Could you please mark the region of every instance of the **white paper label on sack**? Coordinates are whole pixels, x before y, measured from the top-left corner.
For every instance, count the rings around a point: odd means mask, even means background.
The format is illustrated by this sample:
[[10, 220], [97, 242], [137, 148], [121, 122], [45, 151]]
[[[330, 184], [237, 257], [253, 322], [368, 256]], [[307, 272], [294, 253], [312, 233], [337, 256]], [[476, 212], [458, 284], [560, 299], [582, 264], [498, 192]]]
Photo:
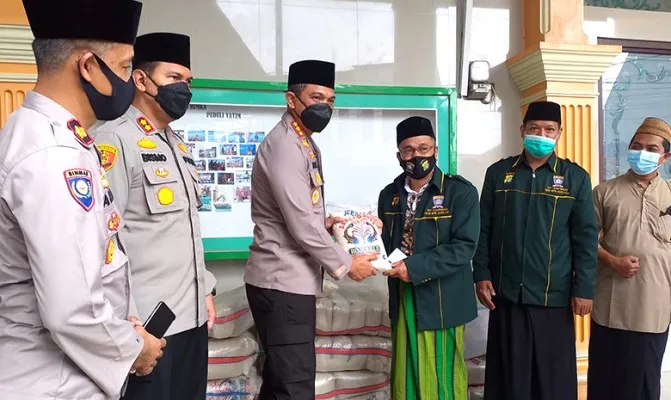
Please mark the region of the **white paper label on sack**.
[[401, 250], [397, 248], [385, 259], [384, 258], [380, 258], [371, 262], [374, 268], [379, 271], [386, 271], [392, 269], [392, 264], [402, 261], [408, 257]]

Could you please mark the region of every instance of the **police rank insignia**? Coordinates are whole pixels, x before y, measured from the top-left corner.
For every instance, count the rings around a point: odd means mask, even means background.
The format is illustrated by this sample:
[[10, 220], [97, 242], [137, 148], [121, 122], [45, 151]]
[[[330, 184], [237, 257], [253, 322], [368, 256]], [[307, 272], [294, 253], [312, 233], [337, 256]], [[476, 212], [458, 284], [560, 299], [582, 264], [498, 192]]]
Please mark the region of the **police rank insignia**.
[[306, 139], [302, 139], [302, 141], [301, 142], [304, 147], [309, 148], [310, 148], [310, 145]]
[[94, 142], [93, 138], [89, 135], [87, 131], [83, 128], [78, 120], [74, 119], [68, 121], [67, 126], [74, 134], [76, 140], [84, 146], [89, 148]]
[[319, 202], [320, 196], [319, 189], [317, 188], [313, 190], [312, 193], [311, 197], [312, 205], [317, 205]]
[[97, 146], [101, 153], [101, 164], [105, 171], [109, 170], [113, 167], [117, 160], [118, 156], [118, 149], [114, 146], [106, 144], [100, 144]]
[[514, 177], [514, 172], [507, 172], [504, 178], [504, 184], [511, 183]]
[[139, 147], [143, 149], [155, 149], [157, 148], [157, 144], [152, 140], [148, 138], [145, 137], [143, 138], [137, 142], [138, 147]]
[[565, 177], [556, 175], [554, 176], [553, 177], [553, 187], [563, 187], [564, 179], [564, 178]]
[[315, 172], [315, 176], [317, 185], [322, 185], [323, 183], [323, 181], [319, 172]]
[[186, 154], [189, 154], [188, 150], [185, 144], [183, 143], [179, 143], [178, 146], [181, 151]]
[[169, 173], [167, 169], [162, 167], [160, 167], [155, 170], [155, 175], [160, 178], [165, 178], [167, 177]]
[[150, 133], [154, 131], [153, 127], [147, 118], [143, 116], [142, 116], [137, 119], [137, 123], [138, 123], [145, 133]]
[[71, 195], [74, 199], [85, 211], [89, 211], [92, 209], [95, 202], [93, 191], [92, 176], [91, 172], [85, 169], [69, 169], [64, 172], [64, 177]]
[[291, 125], [295, 132], [301, 137], [305, 135], [305, 134], [299, 124], [295, 121], [293, 121]]
[[433, 208], [442, 208], [444, 203], [444, 196], [440, 195], [436, 196], [433, 196]]

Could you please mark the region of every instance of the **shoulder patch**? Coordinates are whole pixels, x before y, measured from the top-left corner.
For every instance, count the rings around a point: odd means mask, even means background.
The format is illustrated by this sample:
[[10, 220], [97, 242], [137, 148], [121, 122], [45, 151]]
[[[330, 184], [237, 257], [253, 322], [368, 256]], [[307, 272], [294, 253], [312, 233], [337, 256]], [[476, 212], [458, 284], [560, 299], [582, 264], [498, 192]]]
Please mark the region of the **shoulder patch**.
[[95, 142], [91, 135], [82, 127], [80, 122], [76, 119], [72, 119], [67, 122], [67, 126], [73, 133], [75, 138], [79, 143], [88, 148]]
[[69, 190], [73, 198], [85, 211], [89, 211], [93, 208], [95, 201], [93, 190], [92, 175], [90, 171], [85, 169], [70, 169], [65, 171], [64, 172], [64, 177]]
[[153, 132], [154, 128], [146, 117], [142, 116], [139, 116], [136, 121], [137, 123], [142, 129], [145, 133], [145, 134], [149, 134]]
[[114, 146], [106, 144], [99, 144], [97, 146], [101, 153], [101, 164], [105, 171], [110, 170], [115, 164], [117, 160], [118, 156], [118, 149]]

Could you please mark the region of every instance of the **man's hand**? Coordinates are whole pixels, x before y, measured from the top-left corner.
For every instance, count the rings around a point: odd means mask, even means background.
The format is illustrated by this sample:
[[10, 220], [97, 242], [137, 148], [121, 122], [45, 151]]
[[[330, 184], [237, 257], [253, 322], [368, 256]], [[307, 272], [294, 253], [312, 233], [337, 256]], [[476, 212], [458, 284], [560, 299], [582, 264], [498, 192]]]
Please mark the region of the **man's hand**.
[[384, 276], [385, 275], [389, 277], [398, 278], [407, 283], [411, 281], [406, 265], [404, 261], [399, 262], [392, 265], [392, 269], [384, 272]]
[[143, 324], [138, 317], [134, 316], [129, 316], [128, 319], [131, 322], [136, 326], [143, 326]]
[[213, 328], [214, 322], [216, 318], [216, 308], [214, 302], [214, 295], [210, 294], [206, 296], [206, 305], [208, 317], [207, 324], [208, 330], [211, 330]]
[[157, 360], [163, 356], [163, 349], [167, 343], [165, 339], [158, 339], [149, 333], [141, 326], [136, 325], [135, 329], [140, 336], [142, 336], [144, 342], [142, 350], [136, 359], [130, 371], [135, 371], [135, 374], [139, 376], [145, 376], [150, 374], [157, 364]]
[[367, 278], [371, 276], [376, 275], [376, 270], [370, 262], [376, 260], [379, 256], [375, 254], [365, 254], [361, 255], [353, 256], [350, 271], [348, 275], [352, 280], [357, 281], [362, 281]]
[[326, 223], [325, 227], [329, 234], [333, 235], [333, 226], [336, 224], [347, 221], [346, 220], [345, 218], [339, 217], [330, 216], [326, 218]]
[[476, 282], [476, 293], [480, 303], [486, 307], [490, 310], [494, 310], [495, 306], [492, 299], [496, 294], [491, 281], [487, 280]]
[[629, 278], [635, 275], [639, 271], [640, 267], [639, 261], [638, 257], [632, 256], [623, 256], [619, 257], [615, 257], [610, 263], [610, 265], [622, 278]]
[[591, 313], [593, 302], [591, 299], [587, 299], [574, 297], [572, 299], [572, 305], [573, 313], [580, 316], [583, 316]]

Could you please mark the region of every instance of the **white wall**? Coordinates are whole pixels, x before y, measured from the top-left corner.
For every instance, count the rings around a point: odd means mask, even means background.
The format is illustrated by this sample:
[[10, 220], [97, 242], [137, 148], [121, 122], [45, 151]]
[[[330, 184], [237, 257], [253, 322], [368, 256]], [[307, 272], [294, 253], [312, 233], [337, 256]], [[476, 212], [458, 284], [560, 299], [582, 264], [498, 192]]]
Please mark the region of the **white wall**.
[[[337, 82], [343, 84], [418, 86], [453, 86], [456, 79], [456, 12], [454, 0], [406, 0], [382, 1], [315, 0], [282, 0], [282, 18], [278, 18], [276, 0], [144, 0], [140, 33], [159, 31], [173, 31], [189, 34], [192, 39], [192, 66], [195, 76], [203, 78], [274, 81], [285, 81], [288, 64], [301, 59], [314, 57], [336, 62], [338, 71]], [[489, 60], [499, 99], [491, 105], [458, 100], [458, 171], [480, 188], [488, 165], [520, 150], [518, 128], [520, 121], [519, 94], [503, 62], [521, 50], [521, 0], [474, 0], [471, 58]], [[218, 290], [222, 291], [241, 284], [243, 262], [209, 262], [208, 267], [219, 277]]]

